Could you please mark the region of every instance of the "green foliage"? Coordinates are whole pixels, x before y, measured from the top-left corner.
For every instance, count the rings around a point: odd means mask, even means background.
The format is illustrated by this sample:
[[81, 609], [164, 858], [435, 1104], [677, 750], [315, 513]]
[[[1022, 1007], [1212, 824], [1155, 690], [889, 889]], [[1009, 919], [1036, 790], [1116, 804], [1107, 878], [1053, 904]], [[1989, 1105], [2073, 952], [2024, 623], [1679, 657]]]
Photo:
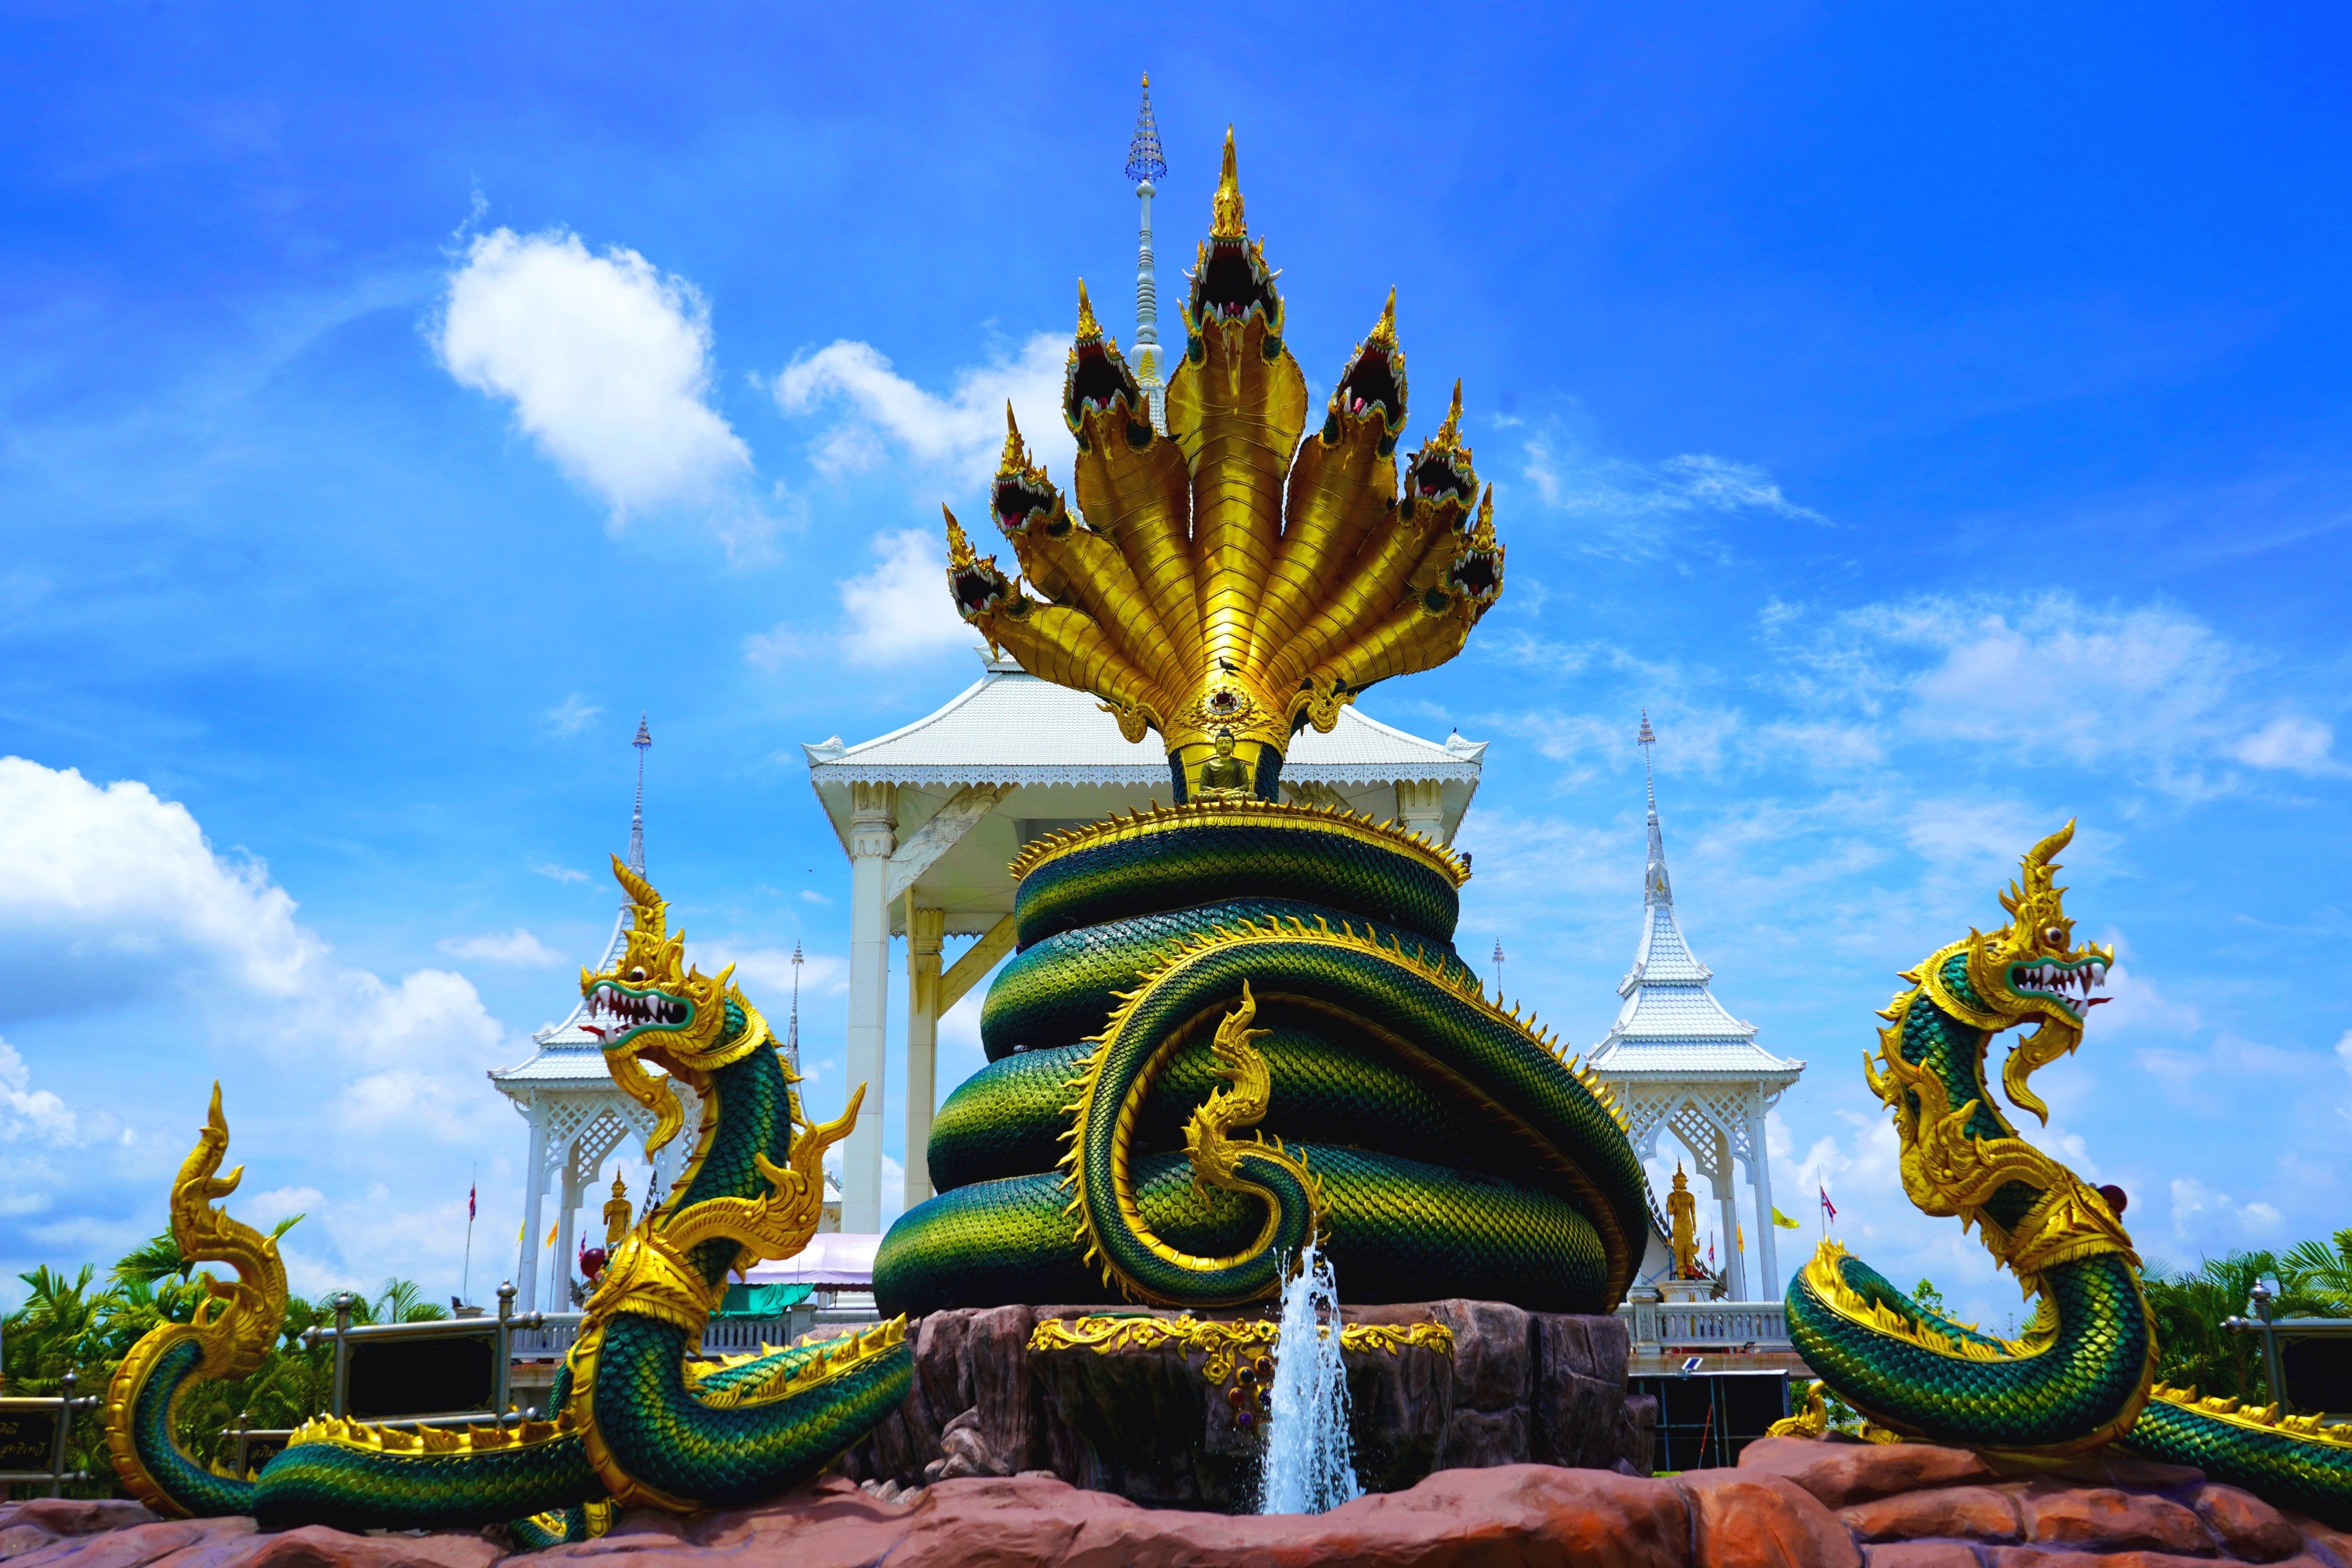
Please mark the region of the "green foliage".
[[1922, 1278], [1911, 1293], [1912, 1299], [1918, 1306], [1940, 1317], [1948, 1317], [1944, 1296], [1929, 1279]]
[[2323, 1305], [2323, 1316], [2352, 1317], [2352, 1227], [2336, 1231], [2330, 1243], [2305, 1241], [2279, 1256], [2277, 1260], [2279, 1279], [2284, 1289]]
[[[2158, 1347], [2158, 1377], [2170, 1384], [2193, 1387], [2205, 1396], [2230, 1395], [2260, 1405], [2271, 1402], [2256, 1336], [2228, 1333], [2221, 1325], [2231, 1317], [2246, 1315], [2252, 1286], [2265, 1277], [2278, 1277], [2283, 1289], [2272, 1310], [2279, 1316], [2335, 1316], [2329, 1301], [2307, 1290], [2307, 1279], [2270, 1251], [2252, 1251], [2203, 1259], [2197, 1268], [2172, 1271], [2152, 1259], [2144, 1270], [2143, 1280], [2155, 1318]], [[2330, 1256], [2320, 1243], [2304, 1243], [2288, 1257], [2309, 1253], [2314, 1271], [2325, 1267]], [[2339, 1244], [2352, 1235], [2339, 1234]]]
[[[189, 1322], [205, 1294], [206, 1275], [183, 1258], [167, 1234], [141, 1244], [113, 1265], [100, 1286], [96, 1267], [86, 1265], [70, 1277], [44, 1266], [19, 1277], [29, 1290], [24, 1305], [0, 1321], [0, 1388], [11, 1394], [57, 1394], [68, 1370], [76, 1375], [76, 1394], [102, 1396], [116, 1369], [137, 1341], [159, 1324]], [[290, 1298], [275, 1343], [256, 1373], [246, 1379], [188, 1385], [175, 1411], [175, 1430], [184, 1447], [199, 1461], [229, 1462], [235, 1422], [241, 1412], [256, 1429], [288, 1428], [326, 1410], [331, 1393], [331, 1350], [303, 1346], [303, 1331], [334, 1324], [332, 1298], [313, 1301]], [[425, 1300], [414, 1281], [388, 1278], [373, 1299], [354, 1301], [353, 1322], [434, 1321], [446, 1316], [446, 1310]], [[68, 1468], [86, 1468], [94, 1479], [68, 1489], [82, 1496], [116, 1496], [118, 1489], [107, 1453], [100, 1412], [94, 1408], [79, 1415]], [[275, 1227], [279, 1236], [295, 1222], [290, 1218]]]

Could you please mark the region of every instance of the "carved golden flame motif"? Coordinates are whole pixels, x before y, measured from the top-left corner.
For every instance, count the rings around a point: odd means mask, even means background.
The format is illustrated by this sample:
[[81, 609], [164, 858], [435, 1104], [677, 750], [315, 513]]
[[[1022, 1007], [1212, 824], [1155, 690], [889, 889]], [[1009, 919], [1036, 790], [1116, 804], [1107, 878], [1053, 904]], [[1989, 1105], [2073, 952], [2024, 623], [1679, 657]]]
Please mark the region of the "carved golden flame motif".
[[1404, 358], [1395, 333], [1393, 296], [1339, 376], [1319, 430], [1305, 437], [1307, 384], [1284, 340], [1286, 310], [1259, 241], [1248, 237], [1229, 129], [1211, 237], [1201, 244], [1183, 312], [1187, 348], [1167, 387], [1165, 435], [1155, 429], [1145, 395], [1080, 289], [1078, 323], [1065, 377], [1064, 417], [1076, 442], [1076, 516], [1011, 423], [990, 505], [1019, 563], [1017, 581], [978, 554], [950, 511], [949, 586], [961, 616], [1034, 675], [1096, 695], [1132, 742], [1157, 730], [1168, 747], [1179, 800], [1244, 795], [1272, 799], [1288, 738], [1306, 722], [1330, 731], [1342, 706], [1376, 681], [1432, 668], [1454, 657], [1503, 586], [1503, 552], [1460, 432], [1460, 386], [1441, 428], [1405, 460], [1402, 486], [1394, 454], [1407, 410]]

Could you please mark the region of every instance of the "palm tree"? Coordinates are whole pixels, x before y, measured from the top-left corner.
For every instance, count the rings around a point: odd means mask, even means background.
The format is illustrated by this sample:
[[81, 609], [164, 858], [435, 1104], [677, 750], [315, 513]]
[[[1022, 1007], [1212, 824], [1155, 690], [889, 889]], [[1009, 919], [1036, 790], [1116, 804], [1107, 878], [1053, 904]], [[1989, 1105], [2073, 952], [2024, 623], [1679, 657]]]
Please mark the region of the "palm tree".
[[[2227, 1318], [2245, 1315], [2253, 1285], [2281, 1272], [2280, 1258], [2266, 1250], [2203, 1259], [2197, 1270], [2171, 1272], [2151, 1260], [2142, 1279], [2156, 1319], [2159, 1354], [2158, 1377], [2177, 1386], [2193, 1386], [2206, 1396], [2231, 1395], [2258, 1405], [2271, 1402], [2256, 1335], [2229, 1333], [2221, 1326]], [[2325, 1305], [2289, 1284], [2275, 1300], [2273, 1310], [2283, 1315], [2325, 1315]]]
[[2278, 1258], [2281, 1283], [2288, 1289], [2321, 1304], [2323, 1316], [2352, 1317], [2352, 1227], [2336, 1231], [2330, 1244], [2315, 1240], [2304, 1241]]

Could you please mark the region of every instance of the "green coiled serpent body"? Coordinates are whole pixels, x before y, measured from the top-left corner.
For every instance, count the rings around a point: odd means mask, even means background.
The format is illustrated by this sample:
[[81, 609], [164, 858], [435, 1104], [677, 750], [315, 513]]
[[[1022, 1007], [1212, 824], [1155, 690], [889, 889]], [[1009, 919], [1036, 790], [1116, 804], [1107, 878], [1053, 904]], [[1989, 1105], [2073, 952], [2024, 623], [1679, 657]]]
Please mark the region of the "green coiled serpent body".
[[[583, 1537], [585, 1508], [612, 1495], [591, 1454], [592, 1437], [632, 1481], [693, 1506], [738, 1503], [773, 1493], [813, 1475], [898, 1405], [911, 1383], [911, 1352], [902, 1340], [876, 1354], [853, 1355], [857, 1335], [772, 1352], [689, 1375], [699, 1332], [625, 1307], [599, 1324], [593, 1298], [588, 1325], [550, 1392], [549, 1411], [571, 1417], [537, 1438], [480, 1451], [425, 1452], [388, 1448], [352, 1424], [299, 1436], [250, 1482], [215, 1476], [188, 1459], [173, 1442], [167, 1411], [194, 1366], [194, 1347], [166, 1352], [137, 1396], [139, 1456], [174, 1503], [197, 1515], [250, 1512], [268, 1528], [318, 1522], [344, 1528], [429, 1529], [505, 1523], [526, 1547]], [[711, 1200], [761, 1198], [770, 1190], [760, 1161], [781, 1166], [790, 1156], [797, 1106], [777, 1054], [764, 1046], [709, 1075], [707, 1142], [677, 1194], [645, 1223], [660, 1227]], [[686, 1254], [714, 1294], [739, 1257], [735, 1243], [702, 1242]], [[574, 1373], [593, 1338], [593, 1378], [574, 1389]], [[824, 1376], [824, 1362], [839, 1354], [845, 1364], [837, 1375]], [[740, 1032], [747, 1021], [731, 1010], [729, 1022]]]
[[[876, 1289], [885, 1311], [1130, 1297], [1188, 1305], [1223, 1304], [1268, 1295], [1314, 1221], [1348, 1299], [1370, 1303], [1465, 1295], [1552, 1310], [1607, 1310], [1622, 1294], [1649, 1227], [1641, 1169], [1606, 1100], [1519, 1022], [1486, 999], [1452, 947], [1458, 877], [1442, 853], [1336, 813], [1203, 805], [1103, 825], [1037, 858], [1021, 878], [1015, 910], [1019, 951], [992, 984], [982, 1016], [988, 1066], [954, 1091], [935, 1119], [928, 1153], [937, 1195], [900, 1218], [877, 1256]], [[1234, 1075], [1210, 1038], [1248, 992], [1250, 1052], [1265, 1079], [1255, 1137], [1233, 1141], [1235, 1184], [1198, 1180], [1186, 1128]]]
[[[2039, 1269], [2040, 1309], [2021, 1341], [2005, 1342], [1927, 1310], [1864, 1264], [1832, 1246], [1791, 1281], [1786, 1299], [1790, 1339], [1806, 1363], [1843, 1400], [1896, 1432], [2022, 1457], [2061, 1457], [2110, 1443], [2146, 1458], [2200, 1468], [2210, 1477], [2340, 1525], [2352, 1524], [2352, 1444], [2200, 1408], [2190, 1399], [2159, 1387], [2148, 1397], [2157, 1346], [2136, 1262], [2126, 1250], [2109, 1250]], [[1948, 1104], [1965, 1110], [1966, 1136], [1985, 1142], [2015, 1136], [1992, 1105], [1982, 1066], [1992, 1033], [1954, 1016], [1922, 990], [1912, 992], [1896, 1018], [1902, 1058], [1942, 1085]], [[2008, 1181], [1993, 1189], [1982, 1215], [2007, 1232], [2021, 1227], [2047, 1190], [2026, 1181]], [[1973, 1007], [1983, 1002], [1969, 982], [1966, 954], [1954, 952], [1940, 966], [1945, 989]]]

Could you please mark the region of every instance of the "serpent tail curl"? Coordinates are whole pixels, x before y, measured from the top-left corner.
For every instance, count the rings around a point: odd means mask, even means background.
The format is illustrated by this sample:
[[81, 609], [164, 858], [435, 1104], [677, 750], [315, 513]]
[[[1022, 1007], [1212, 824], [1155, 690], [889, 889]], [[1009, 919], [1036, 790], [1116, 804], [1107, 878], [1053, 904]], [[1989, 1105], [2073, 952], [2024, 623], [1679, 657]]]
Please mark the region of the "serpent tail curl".
[[1263, 1299], [1279, 1288], [1284, 1260], [1318, 1237], [1352, 1301], [1380, 1302], [1461, 1294], [1554, 1310], [1607, 1310], [1629, 1284], [1649, 1228], [1642, 1174], [1609, 1094], [1534, 1025], [1487, 998], [1450, 945], [1464, 868], [1429, 842], [1345, 812], [1224, 800], [1131, 816], [1036, 844], [1014, 865], [1019, 953], [999, 973], [982, 1013], [989, 1066], [951, 1094], [934, 1122], [929, 1163], [940, 1192], [894, 1225], [877, 1257], [876, 1289], [886, 1310], [1110, 1298], [1206, 1308]]

